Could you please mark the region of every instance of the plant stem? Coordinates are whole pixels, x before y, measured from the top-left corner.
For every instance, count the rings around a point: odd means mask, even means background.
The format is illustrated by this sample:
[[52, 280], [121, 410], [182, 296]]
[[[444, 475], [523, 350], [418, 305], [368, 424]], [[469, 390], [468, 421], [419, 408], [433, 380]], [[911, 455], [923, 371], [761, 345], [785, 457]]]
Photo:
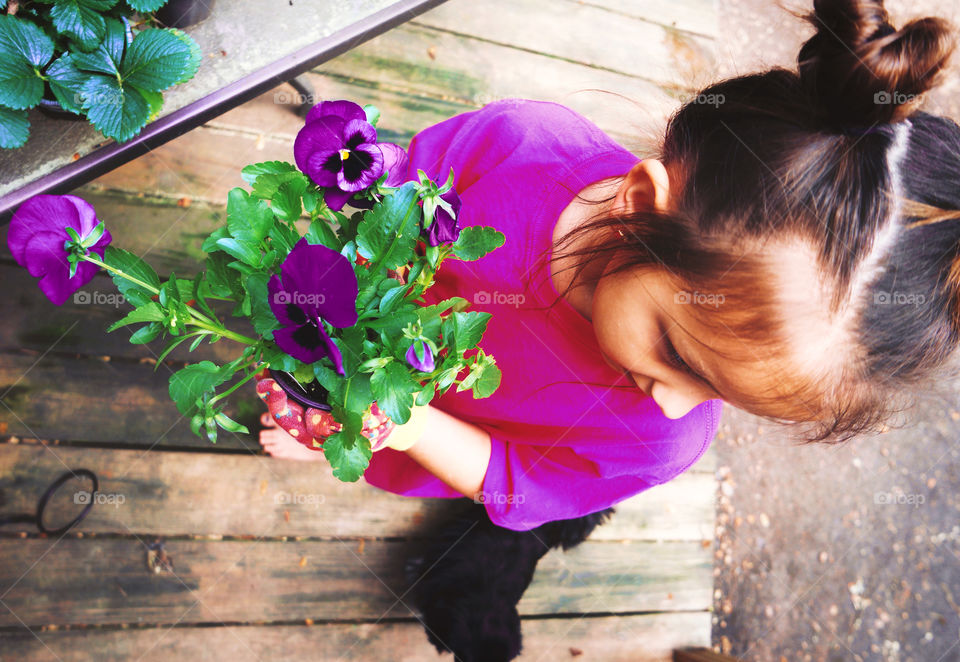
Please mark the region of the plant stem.
[[[193, 319], [190, 324], [243, 344], [254, 345], [259, 341], [234, 332], [216, 323], [192, 307], [186, 306]], [[96, 258], [88, 254], [80, 258], [124, 278], [136, 285], [154, 294], [159, 294], [159, 289]]]
[[[254, 369], [242, 379], [236, 383], [229, 389], [213, 397], [209, 402], [211, 406], [223, 398], [227, 397], [248, 381], [258, 373], [258, 370]], [[257, 362], [255, 361], [240, 369], [243, 370], [253, 365]]]

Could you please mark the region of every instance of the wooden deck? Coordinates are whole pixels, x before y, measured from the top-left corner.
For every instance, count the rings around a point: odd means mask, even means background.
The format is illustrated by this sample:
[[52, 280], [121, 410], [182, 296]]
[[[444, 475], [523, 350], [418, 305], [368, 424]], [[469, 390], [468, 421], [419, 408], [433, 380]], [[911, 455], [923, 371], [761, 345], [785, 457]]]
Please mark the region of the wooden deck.
[[[428, 660], [439, 659], [403, 600], [400, 551], [446, 504], [441, 500], [403, 499], [361, 484], [339, 484], [326, 466], [274, 460], [260, 453], [255, 436], [223, 435], [215, 447], [193, 435], [168, 398], [166, 378], [187, 356], [179, 350], [158, 367], [155, 347], [129, 345], [122, 331], [106, 336], [104, 328], [124, 313], [107, 297], [115, 291], [107, 278], [98, 278], [82, 290], [89, 298], [53, 307], [7, 253], [4, 230], [0, 262], [0, 513], [30, 510], [46, 486], [67, 467], [93, 469], [101, 478], [100, 493], [122, 495], [123, 503], [99, 504], [79, 527], [59, 541], [10, 526], [0, 531], [0, 660], [329, 660]], [[690, 90], [711, 78], [716, 15], [710, 0], [589, 0], [450, 0], [441, 7], [350, 52], [309, 74], [319, 96], [373, 103], [382, 109], [381, 138], [405, 144], [418, 129], [495, 100], [514, 96], [559, 101], [583, 113], [640, 155], [650, 148], [647, 128], [666, 117]], [[713, 577], [714, 491], [711, 456], [683, 477], [622, 504], [616, 517], [575, 550], [546, 556], [519, 608], [524, 619], [524, 660], [664, 661], [675, 647], [709, 645]], [[120, 246], [144, 255], [162, 272], [193, 273], [202, 257], [199, 241], [220, 220], [228, 189], [241, 184], [239, 167], [257, 161], [292, 158], [292, 141], [302, 122], [291, 112], [296, 92], [286, 84], [77, 191], [94, 204]], [[262, 405], [250, 392], [234, 405], [231, 415], [254, 429]], [[173, 565], [155, 574], [148, 566], [148, 545], [159, 540]], [[203, 350], [205, 358], [223, 359], [220, 343]]]

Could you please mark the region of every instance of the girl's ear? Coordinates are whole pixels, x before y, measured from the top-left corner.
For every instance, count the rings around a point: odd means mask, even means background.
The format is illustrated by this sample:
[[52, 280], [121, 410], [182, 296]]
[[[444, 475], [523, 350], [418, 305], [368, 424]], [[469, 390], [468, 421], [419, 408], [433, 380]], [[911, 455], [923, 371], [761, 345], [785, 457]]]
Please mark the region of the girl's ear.
[[670, 188], [669, 178], [666, 169], [661, 161], [654, 159], [645, 159], [635, 165], [627, 174], [616, 194], [614, 206], [628, 214], [636, 211], [653, 210], [666, 211], [668, 207]]

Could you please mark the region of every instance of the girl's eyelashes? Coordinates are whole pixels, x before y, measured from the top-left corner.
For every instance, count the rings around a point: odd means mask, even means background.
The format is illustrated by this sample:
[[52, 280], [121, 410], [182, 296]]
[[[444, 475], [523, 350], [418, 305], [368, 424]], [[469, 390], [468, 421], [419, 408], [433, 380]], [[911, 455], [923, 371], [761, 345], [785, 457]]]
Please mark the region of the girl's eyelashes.
[[676, 368], [692, 375], [693, 372], [689, 365], [679, 355], [669, 338], [665, 336], [665, 345], [667, 352], [668, 361]]

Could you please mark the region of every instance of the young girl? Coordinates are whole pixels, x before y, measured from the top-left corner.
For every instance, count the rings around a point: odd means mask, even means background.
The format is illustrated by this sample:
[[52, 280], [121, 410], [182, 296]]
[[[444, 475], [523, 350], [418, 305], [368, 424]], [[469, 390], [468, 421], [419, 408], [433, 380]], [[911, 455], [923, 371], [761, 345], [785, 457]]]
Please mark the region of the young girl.
[[[556, 104], [506, 99], [423, 130], [410, 143], [408, 176], [421, 169], [434, 176], [454, 169], [462, 207], [460, 225], [492, 225], [507, 235], [506, 245], [475, 263], [445, 261], [426, 303], [458, 294], [493, 315], [480, 346], [495, 357], [504, 377], [497, 393], [484, 400], [450, 390], [394, 432], [403, 451], [388, 448], [375, 453], [365, 477], [373, 485], [408, 496], [471, 497], [482, 503], [493, 524], [519, 531], [592, 513], [681, 474], [704, 453], [717, 428], [721, 401], [771, 419], [802, 424], [809, 440], [837, 441], [879, 427], [904, 405], [904, 396], [946, 364], [960, 338], [960, 132], [953, 121], [918, 111], [924, 93], [934, 86], [954, 47], [949, 26], [937, 18], [915, 20], [895, 30], [879, 0], [817, 0], [809, 19], [817, 31], [800, 49], [797, 72], [778, 68], [713, 84], [697, 95], [720, 103], [686, 103], [667, 125], [659, 159], [639, 160], [584, 118]], [[314, 454], [281, 432], [267, 430], [260, 440], [278, 458]]]

